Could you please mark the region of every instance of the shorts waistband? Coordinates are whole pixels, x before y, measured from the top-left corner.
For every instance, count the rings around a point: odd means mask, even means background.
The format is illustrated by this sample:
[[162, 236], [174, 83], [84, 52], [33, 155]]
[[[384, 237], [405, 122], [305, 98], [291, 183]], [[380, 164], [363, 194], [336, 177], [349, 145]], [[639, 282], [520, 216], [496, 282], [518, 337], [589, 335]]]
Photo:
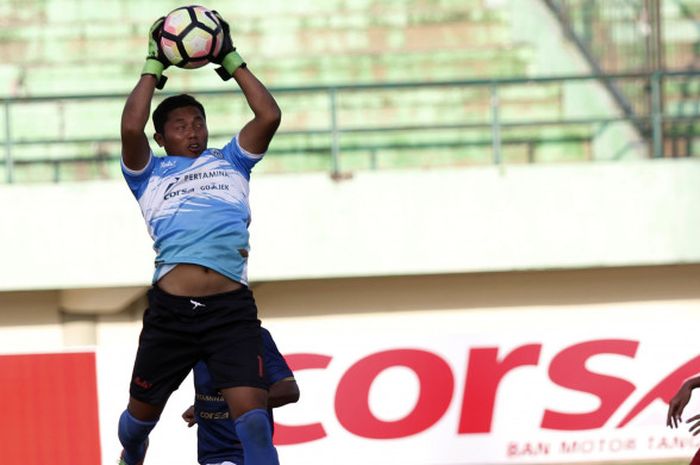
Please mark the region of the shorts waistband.
[[241, 299], [251, 296], [251, 291], [247, 286], [243, 286], [240, 288], [232, 291], [204, 296], [181, 296], [170, 294], [158, 287], [157, 284], [153, 284], [149, 292], [154, 297], [158, 299], [175, 305], [182, 304], [189, 304], [191, 300], [205, 304]]

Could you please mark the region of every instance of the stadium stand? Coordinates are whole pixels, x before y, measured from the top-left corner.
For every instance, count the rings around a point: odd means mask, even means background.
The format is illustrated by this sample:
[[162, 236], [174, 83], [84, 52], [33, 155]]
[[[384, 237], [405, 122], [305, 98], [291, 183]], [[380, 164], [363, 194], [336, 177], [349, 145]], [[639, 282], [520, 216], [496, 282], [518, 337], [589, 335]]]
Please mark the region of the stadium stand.
[[[278, 172], [321, 170], [337, 173], [363, 169], [465, 165], [498, 162], [521, 163], [601, 159], [597, 145], [619, 145], [605, 154], [616, 159], [648, 156], [628, 122], [640, 114], [620, 112], [591, 80], [532, 81], [532, 76], [589, 74], [588, 68], [564, 47], [557, 49], [531, 32], [548, 28], [549, 38], [561, 34], [557, 22], [535, 21], [546, 10], [494, 0], [463, 1], [449, 0], [404, 0], [393, 2], [354, 0], [291, 3], [278, 0], [261, 13], [253, 1], [243, 1], [220, 12], [231, 20], [236, 43], [278, 98], [285, 112], [282, 126], [270, 152], [276, 154], [259, 171]], [[11, 182], [105, 179], [118, 176], [118, 122], [125, 93], [131, 89], [141, 66], [146, 32], [152, 20], [172, 8], [172, 2], [84, 1], [53, 0], [4, 5], [1, 51], [8, 59], [0, 70], [5, 86], [4, 110], [0, 115], [4, 148], [0, 177]], [[184, 71], [173, 69], [166, 92], [195, 92], [207, 106], [213, 144], [218, 144], [246, 118], [245, 104], [222, 106], [214, 88], [221, 92], [221, 84], [210, 70]], [[695, 3], [685, 1], [672, 18], [682, 22]], [[628, 78], [634, 89], [649, 88], [648, 77]], [[675, 105], [687, 113], [696, 110], [685, 101]], [[560, 58], [556, 69], [551, 66], [552, 54]], [[693, 92], [686, 82], [679, 91]]]
[[[694, 70], [698, 63], [700, 32], [698, 25], [700, 3], [695, 0], [676, 0], [669, 2], [654, 0], [635, 2], [616, 0], [604, 2], [583, 2], [575, 0], [546, 0], [547, 4], [559, 19], [593, 69], [598, 73], [643, 72], [651, 73], [661, 70], [679, 71]], [[666, 116], [663, 126], [664, 142], [663, 152], [669, 156], [691, 156], [697, 132], [692, 119], [696, 117], [698, 108], [698, 86], [697, 77], [694, 73], [662, 78], [657, 104]], [[633, 118], [643, 118], [652, 112], [654, 103], [653, 87], [637, 81], [610, 84], [609, 89], [624, 113]], [[648, 120], [637, 120], [636, 126], [641, 138], [651, 140], [653, 130]]]

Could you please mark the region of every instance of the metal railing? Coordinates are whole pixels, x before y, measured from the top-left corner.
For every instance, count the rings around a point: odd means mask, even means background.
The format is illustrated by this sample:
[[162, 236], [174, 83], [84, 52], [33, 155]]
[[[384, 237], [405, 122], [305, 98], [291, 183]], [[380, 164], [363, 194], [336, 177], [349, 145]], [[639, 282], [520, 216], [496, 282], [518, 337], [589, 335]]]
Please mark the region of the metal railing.
[[[539, 148], [555, 144], [583, 144], [589, 148], [612, 125], [627, 125], [643, 128], [645, 157], [664, 157], [668, 140], [684, 137], [687, 156], [694, 155], [692, 140], [700, 134], [694, 123], [698, 115], [700, 95], [678, 95], [678, 104], [670, 105], [681, 83], [700, 82], [700, 71], [663, 72], [450, 81], [272, 88], [283, 109], [285, 121], [269, 151], [289, 157], [320, 157], [335, 177], [350, 169], [344, 162], [359, 153], [367, 159], [369, 169], [378, 167], [377, 159], [386, 151], [398, 152], [408, 160], [415, 151], [449, 150], [455, 153], [488, 153], [488, 162], [496, 164], [507, 162], [511, 147], [521, 147], [524, 162], [537, 162]], [[38, 165], [53, 166], [53, 181], [62, 181], [61, 169], [69, 165], [115, 163], [119, 160], [118, 109], [113, 111], [113, 131], [96, 130], [91, 134], [70, 132], [68, 121], [80, 112], [64, 110], [66, 106], [85, 103], [117, 109], [126, 100], [127, 94], [99, 94], [95, 95], [67, 95], [2, 98], [4, 156], [0, 160], [6, 183], [17, 182], [17, 169]], [[623, 114], [616, 105], [604, 104], [607, 85], [621, 82], [637, 86], [639, 93], [648, 99], [649, 114]], [[58, 107], [56, 122], [33, 116], [30, 106]], [[204, 90], [193, 93], [199, 98], [217, 104], [223, 95], [231, 95], [231, 90]], [[34, 148], [40, 150], [45, 148], [82, 147], [73, 154], [67, 148], [58, 155], [47, 156], [26, 155]], [[222, 139], [230, 134], [211, 132], [210, 139]], [[80, 117], [86, 122], [96, 118], [87, 112]], [[573, 97], [585, 103], [578, 105], [566, 103]], [[593, 155], [588, 159], [604, 159], [612, 157]], [[661, 105], [661, 95], [666, 95], [666, 106]], [[674, 129], [681, 124], [683, 131]]]
[[[665, 69], [659, 0], [544, 0], [560, 23], [567, 36], [577, 48], [592, 70], [599, 74], [641, 72], [651, 73]], [[644, 114], [650, 111], [650, 99], [625, 85], [614, 85], [610, 84], [608, 90], [622, 110], [629, 115], [640, 113]], [[643, 127], [638, 127], [639, 132], [643, 132]], [[663, 104], [663, 92], [660, 100]]]

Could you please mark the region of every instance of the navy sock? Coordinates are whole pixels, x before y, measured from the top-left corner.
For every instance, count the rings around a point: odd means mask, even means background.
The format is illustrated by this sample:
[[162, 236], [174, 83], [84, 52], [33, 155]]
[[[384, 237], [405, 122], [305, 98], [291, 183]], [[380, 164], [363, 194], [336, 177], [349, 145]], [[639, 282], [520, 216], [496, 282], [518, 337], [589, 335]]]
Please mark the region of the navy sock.
[[137, 463], [143, 459], [145, 455], [145, 451], [149, 433], [155, 426], [158, 420], [152, 421], [141, 421], [135, 418], [126, 410], [125, 410], [120, 417], [119, 421], [118, 432], [119, 439], [124, 449], [123, 458], [127, 464], [132, 465]]
[[243, 446], [246, 465], [279, 465], [278, 453], [272, 444], [272, 430], [270, 422], [270, 418], [267, 411], [262, 409], [253, 409], [238, 417], [235, 421], [235, 430]]

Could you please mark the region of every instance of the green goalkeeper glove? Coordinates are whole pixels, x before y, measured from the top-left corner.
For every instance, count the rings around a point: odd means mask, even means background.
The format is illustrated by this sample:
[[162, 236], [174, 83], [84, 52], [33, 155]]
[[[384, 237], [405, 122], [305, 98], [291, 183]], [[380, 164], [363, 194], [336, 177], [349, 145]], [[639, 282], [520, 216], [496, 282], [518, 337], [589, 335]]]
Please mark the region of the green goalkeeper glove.
[[141, 75], [153, 75], [156, 79], [156, 89], [162, 89], [167, 81], [167, 77], [162, 74], [165, 69], [170, 66], [170, 63], [164, 54], [159, 44], [162, 31], [162, 27], [166, 17], [161, 17], [153, 23], [149, 31], [148, 53], [142, 70]]
[[212, 12], [221, 24], [223, 33], [223, 41], [221, 49], [218, 55], [211, 62], [222, 65], [220, 67], [215, 69], [215, 70], [222, 80], [226, 81], [230, 79], [237, 68], [246, 66], [246, 64], [238, 53], [233, 45], [230, 33], [230, 28], [228, 24], [217, 11], [213, 10]]

